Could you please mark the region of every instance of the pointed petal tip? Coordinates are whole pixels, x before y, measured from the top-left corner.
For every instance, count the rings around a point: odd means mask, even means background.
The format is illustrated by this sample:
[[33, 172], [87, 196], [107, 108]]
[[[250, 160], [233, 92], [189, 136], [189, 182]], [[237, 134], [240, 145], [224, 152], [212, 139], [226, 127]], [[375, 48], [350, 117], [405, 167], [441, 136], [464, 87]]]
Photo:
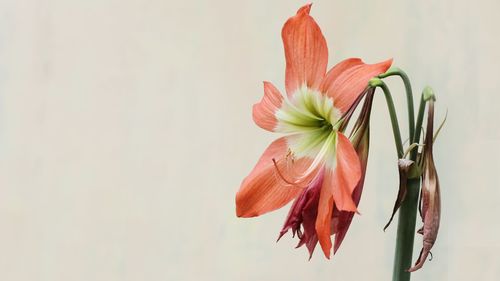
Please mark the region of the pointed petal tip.
[[286, 63], [285, 76], [285, 86], [287, 94], [291, 96], [297, 89], [305, 84], [310, 88], [318, 89], [323, 78], [326, 72], [328, 61], [328, 48], [324, 37], [319, 26], [314, 19], [309, 14], [312, 3], [299, 8], [296, 14], [288, 19], [283, 26], [281, 33], [284, 47]]
[[342, 211], [353, 212], [359, 215], [361, 215], [356, 206], [356, 205], [352, 199], [352, 197], [350, 201], [349, 198], [344, 198], [344, 202], [339, 202], [336, 206], [339, 211]]
[[300, 10], [297, 11], [297, 15], [302, 14], [304, 14], [309, 15], [312, 4], [313, 3], [309, 3], [305, 5], [298, 9]]
[[280, 231], [280, 233], [276, 241], [277, 244], [281, 238], [288, 232], [286, 231]]
[[236, 216], [239, 218], [249, 218], [256, 217], [260, 215], [260, 213], [255, 210], [254, 210], [246, 204], [246, 197], [247, 195], [240, 191], [236, 194], [235, 202], [236, 204]]
[[325, 257], [329, 260], [331, 256], [331, 252], [332, 244], [330, 238], [330, 236], [328, 236], [323, 242], [322, 244], [321, 239], [319, 240], [321, 248], [323, 252]]
[[414, 272], [422, 268], [423, 264], [423, 262], [421, 262], [412, 267], [406, 270], [406, 271], [412, 273], [410, 272]]
[[240, 198], [239, 193], [240, 195], [239, 191], [236, 195], [235, 201], [236, 207], [236, 216], [239, 218], [243, 217], [244, 214], [242, 209], [241, 208], [241, 204], [238, 202], [240, 202]]
[[257, 214], [243, 213], [245, 212], [239, 211], [237, 209], [236, 216], [239, 218], [250, 218], [258, 216]]
[[384, 73], [392, 66], [393, 62], [393, 58], [388, 58], [390, 59], [387, 59], [378, 63], [373, 64], [374, 66], [378, 66], [379, 67], [379, 71], [380, 73], [376, 75], [379, 75]]
[[388, 60], [382, 62], [382, 65], [383, 63], [385, 69], [384, 72], [385, 72], [392, 66], [393, 62], [393, 58], [391, 58], [387, 59]]
[[[389, 68], [392, 64], [394, 60], [393, 58], [388, 58], [388, 59], [381, 61], [377, 63], [373, 63], [373, 65], [379, 65]], [[363, 64], [369, 65], [372, 63], [366, 63], [363, 59], [359, 58], [349, 58], [353, 60], [358, 60]]]
[[340, 242], [337, 246], [337, 244], [336, 242], [333, 250], [333, 255], [335, 255], [339, 249], [341, 244]]
[[239, 218], [247, 218], [254, 217], [257, 215], [255, 214], [251, 214], [247, 212], [241, 207], [241, 203], [238, 202], [242, 201], [239, 199], [239, 197], [237, 193], [236, 200], [236, 216]]
[[331, 255], [330, 251], [327, 251], [327, 252], [323, 250], [324, 255], [326, 259], [330, 260], [331, 259]]

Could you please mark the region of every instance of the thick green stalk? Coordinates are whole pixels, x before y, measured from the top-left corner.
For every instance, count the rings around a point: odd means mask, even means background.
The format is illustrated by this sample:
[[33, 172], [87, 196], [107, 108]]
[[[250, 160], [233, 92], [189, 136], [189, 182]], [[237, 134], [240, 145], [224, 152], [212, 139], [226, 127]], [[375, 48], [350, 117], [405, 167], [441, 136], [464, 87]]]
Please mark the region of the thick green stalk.
[[374, 88], [379, 86], [383, 90], [386, 101], [388, 108], [392, 126], [395, 143], [398, 157], [398, 159], [403, 157], [404, 153], [400, 131], [396, 112], [391, 94], [387, 86], [381, 79], [377, 78], [372, 78], [369, 82], [369, 86]]
[[415, 178], [413, 179], [408, 179], [407, 186], [407, 194], [399, 210], [399, 215], [397, 231], [396, 247], [393, 271], [393, 281], [410, 281], [410, 272], [406, 271], [411, 267], [412, 261], [413, 249], [415, 234], [417, 210], [420, 185], [420, 178]]
[[409, 130], [409, 137], [410, 141], [414, 139], [415, 133], [415, 125], [414, 104], [411, 84], [409, 78], [406, 73], [402, 70], [396, 67], [392, 67], [384, 73], [378, 76], [381, 79], [392, 76], [399, 76], [403, 81], [405, 89], [407, 101], [408, 116]]
[[[420, 100], [419, 111], [418, 111], [416, 127], [415, 127], [417, 131], [413, 139], [412, 138], [412, 143], [419, 143], [420, 139], [421, 128], [422, 126], [425, 108], [426, 102], [423, 97], [423, 93], [422, 96]], [[414, 160], [415, 161], [419, 150], [415, 149], [410, 153], [410, 159]]]
[[[419, 110], [417, 116], [417, 121], [415, 127], [416, 131], [413, 139], [412, 140], [413, 143], [419, 143], [420, 141], [420, 136], [425, 110], [426, 103], [431, 99], [435, 100], [435, 96], [433, 91], [432, 88], [428, 87], [425, 87], [421, 95]], [[418, 152], [417, 148], [411, 152], [410, 157], [411, 160], [416, 161]]]

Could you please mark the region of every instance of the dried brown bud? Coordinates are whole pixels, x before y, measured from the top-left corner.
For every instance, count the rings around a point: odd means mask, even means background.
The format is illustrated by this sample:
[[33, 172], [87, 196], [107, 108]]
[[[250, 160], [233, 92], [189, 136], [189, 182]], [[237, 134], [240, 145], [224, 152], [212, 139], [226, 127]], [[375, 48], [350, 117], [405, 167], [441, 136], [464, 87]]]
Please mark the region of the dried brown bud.
[[423, 156], [424, 165], [422, 178], [421, 203], [421, 214], [424, 225], [418, 232], [418, 233], [423, 235], [423, 246], [416, 264], [407, 271], [412, 272], [421, 268], [425, 262], [436, 240], [439, 228], [441, 208], [440, 195], [440, 190], [439, 181], [434, 162], [432, 150], [433, 144], [433, 130], [434, 108], [434, 101], [430, 99], [429, 106], [427, 126]]

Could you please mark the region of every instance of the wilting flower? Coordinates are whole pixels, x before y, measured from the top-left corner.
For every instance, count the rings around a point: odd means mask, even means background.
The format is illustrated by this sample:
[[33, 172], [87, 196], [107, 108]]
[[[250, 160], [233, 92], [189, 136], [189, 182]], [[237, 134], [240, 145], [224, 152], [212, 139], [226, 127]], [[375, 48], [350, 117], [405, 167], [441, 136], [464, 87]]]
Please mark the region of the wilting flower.
[[384, 231], [388, 228], [393, 219], [395, 214], [402, 204], [406, 197], [407, 189], [407, 185], [408, 177], [410, 170], [414, 163], [414, 161], [407, 159], [398, 159], [399, 181], [399, 188], [396, 200], [393, 209], [392, 214], [389, 220], [385, 226]]
[[[266, 150], [250, 174], [244, 179], [236, 196], [236, 212], [239, 217], [254, 217], [277, 209], [295, 199], [281, 235], [290, 229], [300, 237], [299, 246], [306, 244], [311, 254], [318, 240], [326, 257], [329, 258], [332, 246], [330, 235], [337, 234], [336, 243], [343, 239], [358, 204], [361, 191], [367, 152], [368, 129], [359, 130], [359, 126], [356, 134], [351, 136], [352, 142], [343, 134], [349, 116], [348, 112], [360, 98], [371, 78], [384, 72], [390, 67], [392, 60], [385, 61], [377, 64], [366, 64], [356, 58], [347, 59], [339, 63], [327, 72], [328, 52], [326, 42], [319, 27], [309, 14], [310, 4], [299, 9], [297, 13], [286, 22], [282, 30], [286, 62], [285, 85], [287, 96], [282, 96], [277, 88], [268, 82], [264, 82], [264, 98], [253, 107], [253, 119], [257, 125], [269, 131], [287, 134], [272, 143]], [[360, 163], [360, 156], [364, 157]]]
[[433, 148], [433, 130], [434, 108], [434, 102], [431, 98], [429, 102], [428, 118], [423, 156], [423, 164], [422, 187], [420, 201], [421, 199], [421, 206], [420, 213], [424, 224], [422, 228], [418, 230], [418, 233], [423, 235], [423, 246], [416, 264], [407, 271], [412, 272], [421, 268], [425, 262], [436, 240], [439, 228], [441, 208], [440, 195], [440, 188], [439, 181], [434, 162], [432, 150]]

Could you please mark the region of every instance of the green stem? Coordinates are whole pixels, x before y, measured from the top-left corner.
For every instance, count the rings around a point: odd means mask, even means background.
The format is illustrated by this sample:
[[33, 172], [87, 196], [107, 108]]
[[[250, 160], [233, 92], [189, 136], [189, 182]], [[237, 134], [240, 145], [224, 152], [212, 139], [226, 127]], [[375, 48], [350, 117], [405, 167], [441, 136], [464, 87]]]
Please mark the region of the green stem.
[[[416, 133], [413, 139], [411, 140], [415, 143], [419, 143], [420, 139], [421, 129], [422, 126], [426, 102], [423, 97], [423, 93], [420, 100], [420, 101], [416, 124], [415, 129], [416, 127]], [[417, 157], [418, 151], [419, 150], [415, 150], [411, 152], [410, 157], [411, 160], [415, 161]]]
[[409, 133], [409, 137], [410, 141], [414, 139], [415, 129], [415, 125], [414, 104], [411, 84], [408, 75], [402, 70], [396, 67], [391, 67], [388, 71], [378, 76], [381, 79], [392, 76], [399, 76], [403, 81], [405, 87], [407, 102], [408, 113]]
[[392, 126], [393, 130], [393, 133], [397, 151], [398, 159], [402, 158], [404, 154], [404, 150], [403, 148], [400, 130], [396, 112], [393, 101], [392, 96], [387, 86], [381, 79], [377, 78], [372, 78], [369, 82], [369, 86], [374, 88], [379, 86], [383, 90], [386, 101], [388, 108]]
[[[409, 281], [412, 275], [407, 270], [411, 267], [415, 234], [417, 209], [418, 205], [418, 199], [420, 187], [420, 181], [419, 177], [414, 179], [409, 179], [407, 183], [407, 194], [399, 210], [396, 242], [394, 263], [393, 266], [393, 281]], [[423, 116], [425, 108], [425, 102], [422, 93], [416, 124], [414, 130], [414, 137], [409, 139], [414, 143], [419, 143], [421, 128], [423, 120]], [[410, 159], [415, 161], [418, 154], [418, 149], [413, 149], [410, 154]]]
[[[432, 89], [429, 87], [425, 87], [421, 95], [420, 103], [417, 117], [417, 121], [415, 125], [415, 134], [413, 139], [412, 140], [413, 143], [420, 143], [420, 137], [421, 129], [425, 112], [425, 107], [427, 102], [431, 99], [435, 99], [434, 93]], [[418, 160], [417, 159], [418, 150], [414, 150], [410, 155], [410, 159], [414, 161]]]
[[407, 194], [399, 210], [399, 214], [397, 232], [395, 257], [393, 271], [393, 277], [392, 281], [410, 281], [410, 274], [407, 270], [411, 267], [414, 241], [418, 201], [420, 185], [420, 178], [409, 179], [407, 183]]

